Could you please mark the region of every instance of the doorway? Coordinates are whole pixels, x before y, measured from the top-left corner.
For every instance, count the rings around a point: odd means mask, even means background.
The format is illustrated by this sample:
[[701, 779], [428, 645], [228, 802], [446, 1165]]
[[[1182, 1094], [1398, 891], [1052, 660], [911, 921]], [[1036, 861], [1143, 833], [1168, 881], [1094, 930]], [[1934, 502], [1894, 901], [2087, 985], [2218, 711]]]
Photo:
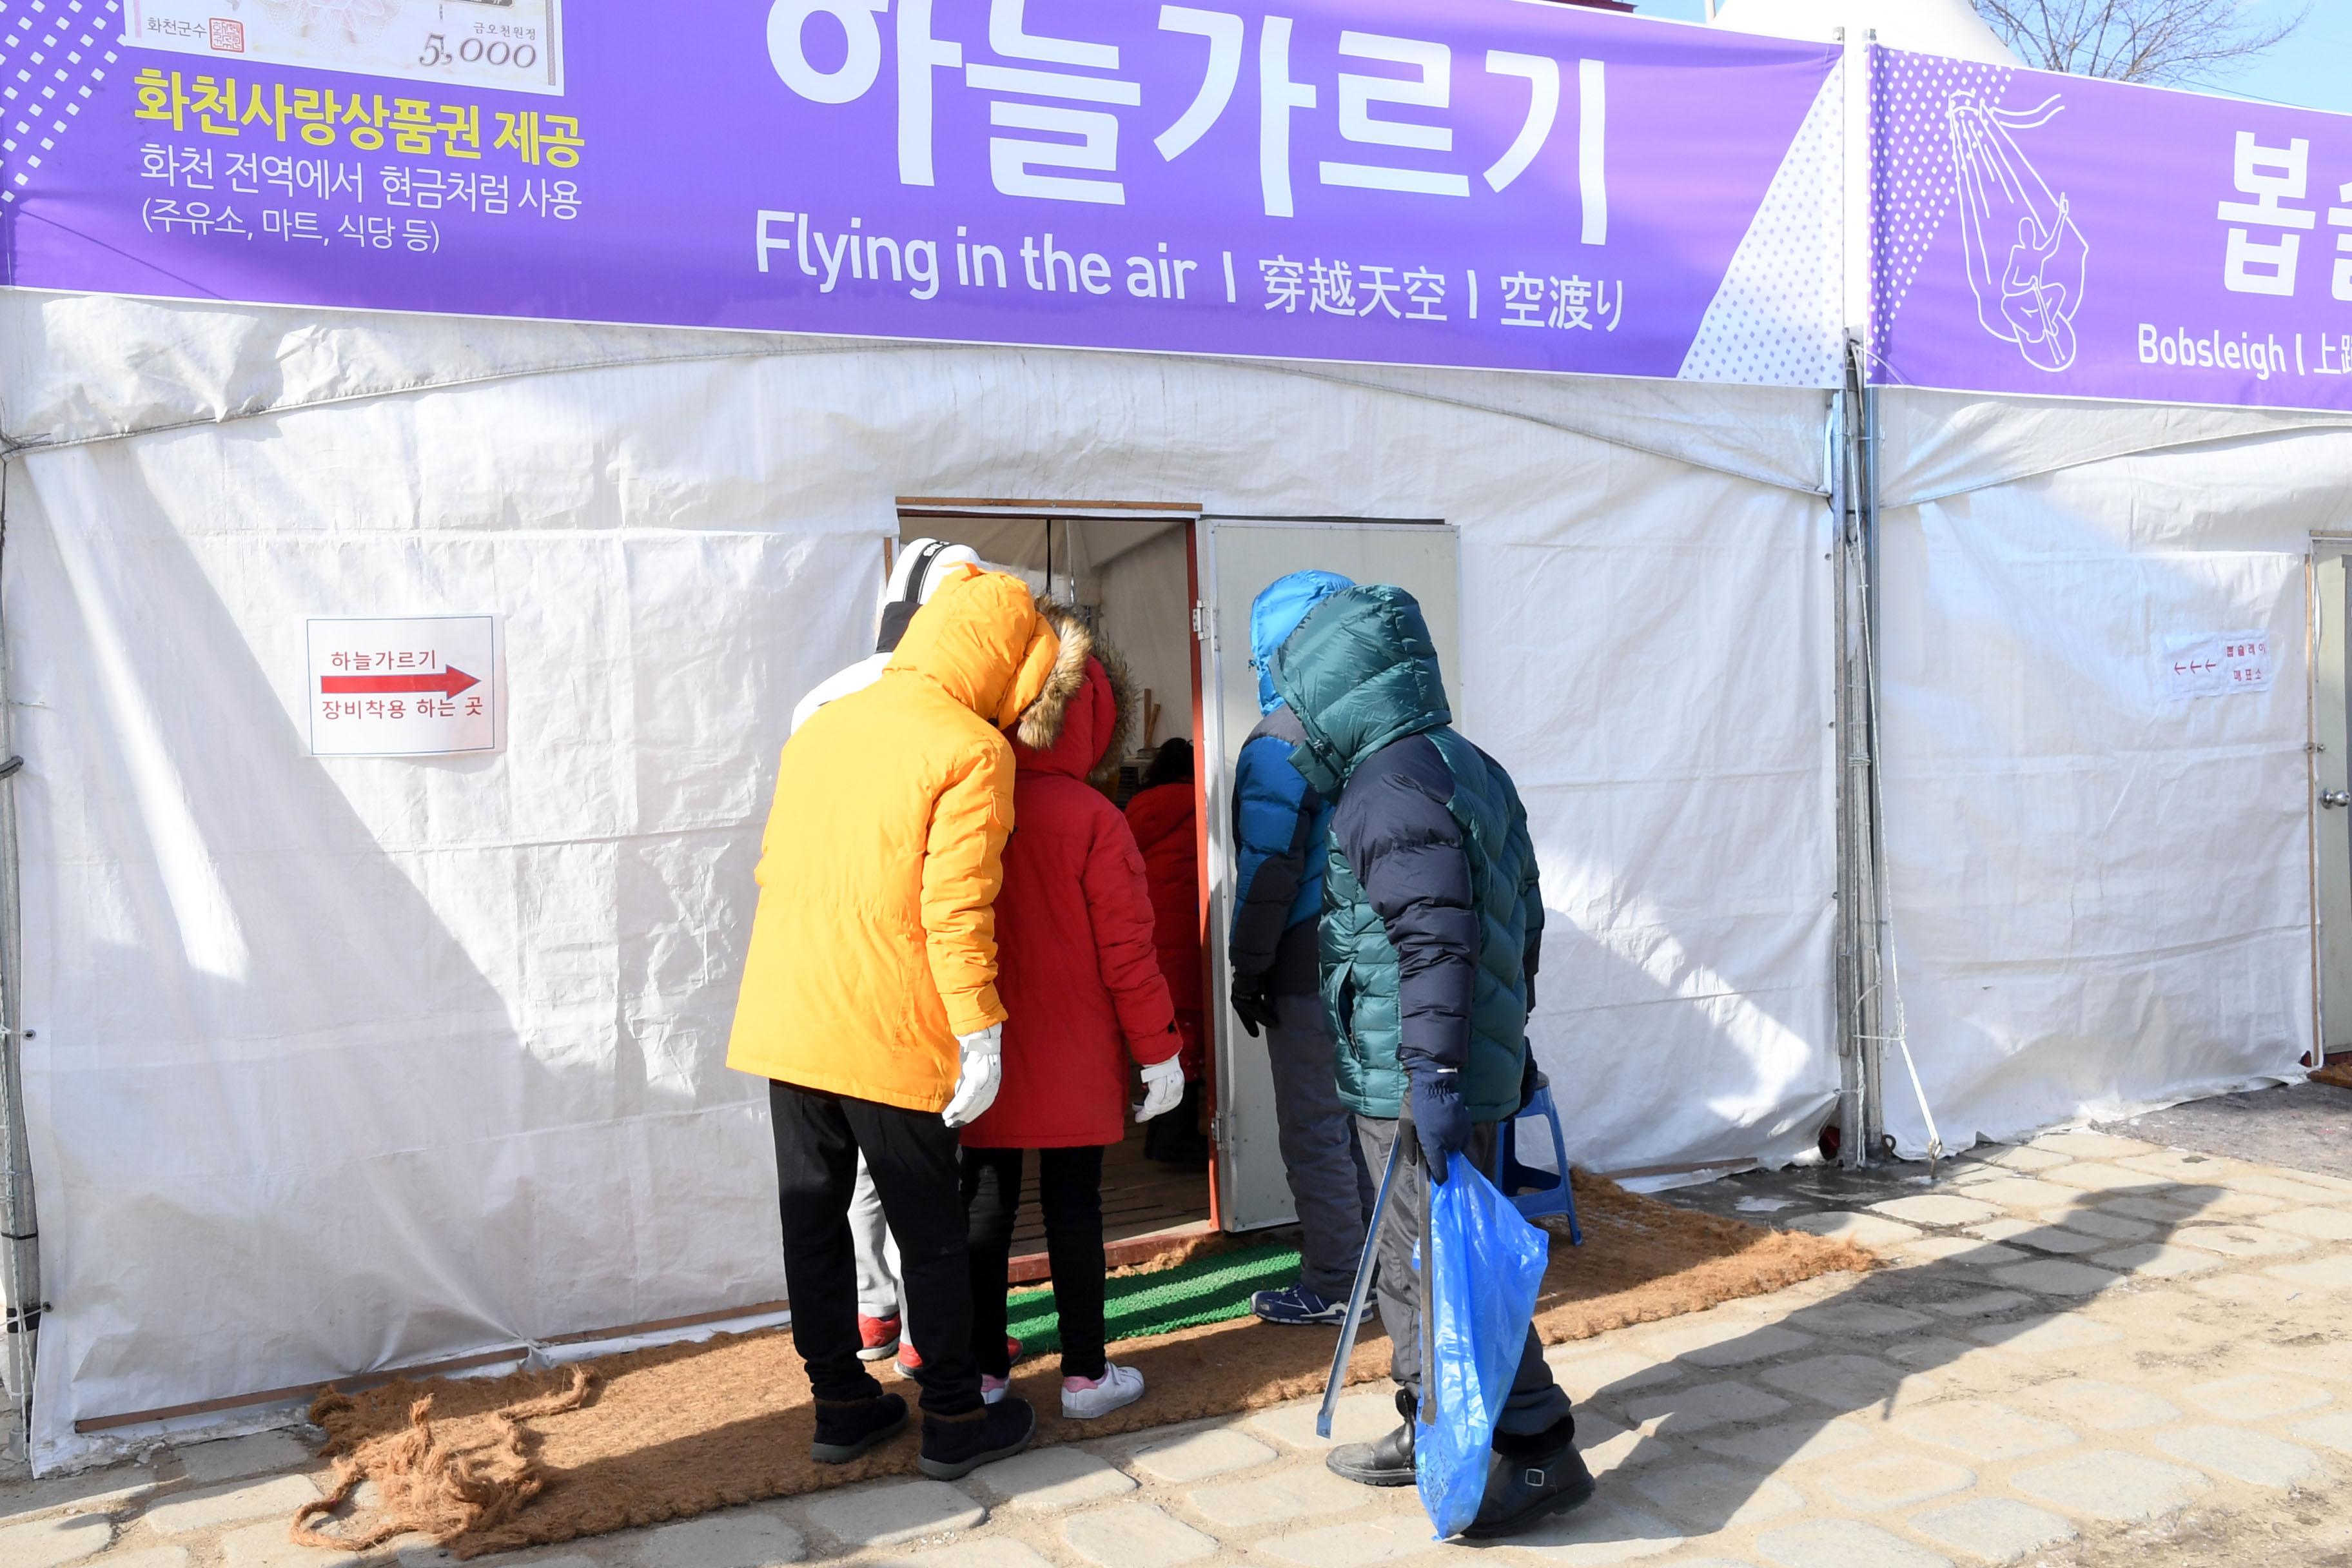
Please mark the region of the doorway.
[[[1231, 784], [1240, 749], [1261, 715], [1249, 637], [1250, 605], [1263, 587], [1287, 573], [1312, 567], [1408, 588], [1423, 605], [1455, 714], [1462, 712], [1457, 529], [1435, 519], [1210, 516], [1185, 505], [900, 499], [899, 541], [928, 537], [963, 544], [1076, 612], [1128, 659], [1143, 709], [1113, 797], [1122, 802], [1134, 792], [1154, 746], [1179, 736], [1194, 743], [1196, 859], [1209, 1056], [1212, 1158], [1206, 1171], [1174, 1171], [1144, 1159], [1138, 1131], [1105, 1159], [1105, 1233], [1113, 1265], [1145, 1260], [1213, 1229], [1254, 1230], [1292, 1223], [1296, 1215], [1282, 1160], [1265, 1040], [1248, 1036], [1231, 1011], [1224, 951], [1233, 863]], [[1025, 1195], [1015, 1247], [1016, 1279], [1043, 1277], [1042, 1231], [1032, 1193]]]
[[2311, 579], [2313, 642], [2312, 678], [2315, 906], [2318, 915], [2317, 953], [2319, 1034], [2313, 1066], [2326, 1066], [2328, 1058], [2352, 1053], [2352, 722], [2347, 722], [2347, 658], [2352, 657], [2352, 572], [2347, 572], [2352, 539], [2318, 537], [2314, 540]]
[[[900, 499], [898, 543], [927, 537], [971, 547], [992, 566], [1023, 577], [1034, 591], [1070, 609], [1126, 660], [1135, 691], [1136, 710], [1108, 795], [1123, 810], [1142, 789], [1158, 749], [1173, 739], [1199, 745], [1202, 675], [1194, 615], [1198, 508], [1168, 505]], [[1112, 1267], [1142, 1261], [1216, 1229], [1219, 1206], [1213, 1160], [1166, 1162], [1147, 1154], [1147, 1130], [1129, 1122], [1124, 1141], [1105, 1152], [1103, 1195], [1106, 1248]], [[1044, 1237], [1032, 1160], [1014, 1238], [1014, 1283], [1045, 1278]], [[1202, 773], [1192, 769], [1192, 868], [1197, 880], [1206, 855]], [[1214, 1051], [1210, 1051], [1201, 1104], [1213, 1103]]]

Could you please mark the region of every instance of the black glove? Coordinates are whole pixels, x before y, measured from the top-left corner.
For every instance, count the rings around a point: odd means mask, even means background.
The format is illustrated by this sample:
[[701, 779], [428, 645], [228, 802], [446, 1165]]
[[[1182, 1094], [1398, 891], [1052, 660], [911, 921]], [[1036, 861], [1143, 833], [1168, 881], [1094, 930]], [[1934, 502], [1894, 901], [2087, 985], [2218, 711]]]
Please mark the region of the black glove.
[[1246, 978], [1235, 976], [1232, 992], [1232, 1005], [1246, 1033], [1255, 1039], [1262, 1028], [1270, 1029], [1277, 1023], [1277, 1009], [1270, 984], [1265, 976]]
[[1409, 1077], [1412, 1119], [1421, 1144], [1424, 1165], [1431, 1180], [1442, 1184], [1447, 1179], [1449, 1156], [1467, 1146], [1473, 1126], [1459, 1092], [1457, 1073], [1451, 1069], [1412, 1071]]

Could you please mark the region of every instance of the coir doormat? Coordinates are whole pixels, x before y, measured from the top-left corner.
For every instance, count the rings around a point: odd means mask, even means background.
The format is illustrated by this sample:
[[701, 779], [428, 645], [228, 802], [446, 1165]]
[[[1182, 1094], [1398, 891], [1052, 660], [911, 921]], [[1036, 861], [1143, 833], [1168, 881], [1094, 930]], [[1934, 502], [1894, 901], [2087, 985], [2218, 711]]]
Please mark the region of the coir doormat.
[[[390, 1383], [358, 1394], [323, 1394], [312, 1409], [339, 1469], [334, 1494], [293, 1521], [295, 1541], [346, 1552], [419, 1531], [462, 1557], [562, 1542], [883, 1476], [915, 1473], [915, 1430], [846, 1467], [819, 1466], [808, 1458], [814, 1419], [807, 1383], [788, 1331], [772, 1330], [616, 1355], [589, 1363], [491, 1379]], [[1853, 1245], [1688, 1211], [1579, 1174], [1575, 1187], [1586, 1245], [1571, 1248], [1559, 1221], [1535, 1322], [1545, 1342], [1568, 1342], [1769, 1291], [1829, 1272], [1867, 1270], [1876, 1260]], [[1150, 1389], [1142, 1400], [1096, 1422], [1069, 1422], [1059, 1416], [1057, 1362], [1045, 1354], [1016, 1367], [1015, 1390], [1036, 1406], [1040, 1446], [1262, 1408], [1320, 1392], [1333, 1345], [1332, 1331], [1266, 1325], [1244, 1316], [1121, 1342], [1115, 1359], [1141, 1370]], [[1384, 1377], [1390, 1357], [1374, 1315], [1348, 1371], [1350, 1383]], [[373, 1504], [355, 1517], [342, 1516], [361, 1481], [373, 1482]], [[1230, 1265], [1249, 1254], [1242, 1249], [1201, 1260]]]

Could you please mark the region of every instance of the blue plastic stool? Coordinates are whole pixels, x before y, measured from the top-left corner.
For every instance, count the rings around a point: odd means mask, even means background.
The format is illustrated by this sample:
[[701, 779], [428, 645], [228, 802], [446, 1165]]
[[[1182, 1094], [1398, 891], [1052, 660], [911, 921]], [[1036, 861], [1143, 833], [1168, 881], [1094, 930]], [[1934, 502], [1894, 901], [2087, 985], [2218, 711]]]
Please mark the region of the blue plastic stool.
[[[1531, 1219], [1556, 1215], [1567, 1215], [1571, 1246], [1581, 1246], [1581, 1236], [1575, 1211], [1564, 1138], [1546, 1076], [1538, 1073], [1535, 1094], [1518, 1117], [1503, 1121], [1496, 1142], [1495, 1166], [1491, 1177], [1499, 1191], [1508, 1197], [1523, 1216]], [[1558, 1174], [1523, 1164], [1516, 1158], [1516, 1129], [1520, 1118], [1540, 1116], [1549, 1126]]]

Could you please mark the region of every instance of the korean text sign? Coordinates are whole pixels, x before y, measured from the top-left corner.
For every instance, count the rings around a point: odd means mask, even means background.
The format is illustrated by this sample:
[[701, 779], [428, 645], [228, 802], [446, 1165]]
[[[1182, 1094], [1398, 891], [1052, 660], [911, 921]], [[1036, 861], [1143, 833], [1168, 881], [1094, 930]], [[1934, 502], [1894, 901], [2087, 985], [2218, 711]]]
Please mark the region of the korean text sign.
[[2352, 409], [2352, 117], [1881, 50], [1874, 55], [1874, 374], [1881, 383], [1967, 390], [2248, 406]]
[[500, 742], [499, 664], [496, 651], [497, 618], [490, 616], [405, 617], [324, 617], [307, 620], [309, 734], [312, 755], [399, 756], [441, 755], [493, 751]]
[[12, 284], [245, 301], [1003, 342], [1677, 376], [1711, 313], [1806, 313], [1837, 258], [1825, 233], [1818, 255], [1756, 270], [1794, 279], [1791, 300], [1725, 282], [1795, 142], [1832, 86], [1836, 50], [1516, 0], [773, 0], [675, 9], [584, 0], [484, 6], [450, 0], [378, 0], [379, 20], [340, 7], [298, 35], [268, 25], [284, 5], [247, 6], [225, 27], [197, 0], [90, 1], [81, 17], [0, 21], [12, 133], [0, 184]]

